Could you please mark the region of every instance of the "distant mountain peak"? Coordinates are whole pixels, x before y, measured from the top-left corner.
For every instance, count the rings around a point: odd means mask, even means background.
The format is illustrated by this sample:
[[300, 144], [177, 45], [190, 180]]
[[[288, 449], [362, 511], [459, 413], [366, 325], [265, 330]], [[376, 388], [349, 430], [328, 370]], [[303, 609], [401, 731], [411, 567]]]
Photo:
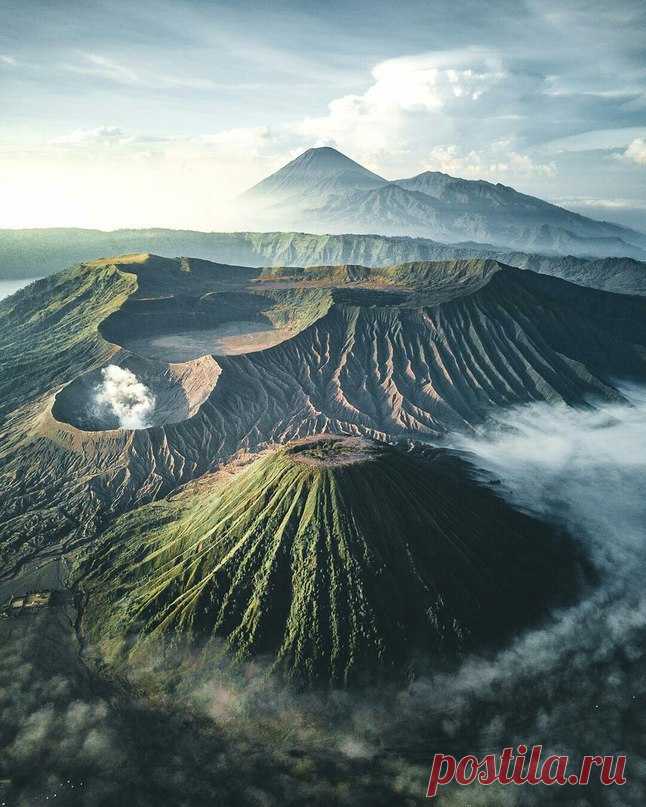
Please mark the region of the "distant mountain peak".
[[351, 169], [360, 171], [373, 176], [378, 176], [360, 164], [346, 155], [334, 148], [329, 146], [313, 147], [308, 149], [285, 166], [286, 169], [290, 166], [315, 167], [319, 167], [324, 170], [347, 170]]
[[421, 172], [415, 176], [418, 178], [425, 177], [444, 177], [450, 179], [454, 179], [454, 177], [444, 172], [431, 170], [430, 169]]
[[330, 146], [323, 146], [319, 147], [313, 147], [309, 148], [300, 154], [293, 162], [309, 161], [314, 160], [335, 160], [343, 162], [349, 162], [358, 165], [356, 162], [335, 148]]
[[386, 180], [371, 171], [333, 147], [326, 146], [310, 148], [246, 192], [242, 197], [261, 197], [271, 194], [285, 197], [315, 191], [327, 195], [342, 190], [355, 189], [366, 190], [386, 184]]

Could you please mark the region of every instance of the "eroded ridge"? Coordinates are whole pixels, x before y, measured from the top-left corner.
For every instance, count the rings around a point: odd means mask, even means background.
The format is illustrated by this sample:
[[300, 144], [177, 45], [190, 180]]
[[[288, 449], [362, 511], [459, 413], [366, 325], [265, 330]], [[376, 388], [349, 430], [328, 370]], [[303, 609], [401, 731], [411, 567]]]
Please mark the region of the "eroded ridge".
[[81, 575], [91, 603], [85, 618], [93, 639], [111, 653], [136, 655], [149, 649], [149, 642], [181, 641], [189, 637], [204, 649], [203, 664], [216, 663], [222, 650], [230, 659], [243, 662], [262, 656], [287, 678], [310, 685], [350, 685], [379, 677], [405, 677], [427, 662], [440, 663], [467, 649], [497, 644], [512, 632], [541, 619], [552, 605], [568, 602], [577, 593], [587, 567], [571, 539], [552, 527], [516, 511], [475, 479], [467, 463], [451, 453], [435, 449], [406, 449], [356, 438], [320, 435], [270, 450], [229, 478], [194, 490], [181, 498], [137, 510], [119, 521], [88, 553]]

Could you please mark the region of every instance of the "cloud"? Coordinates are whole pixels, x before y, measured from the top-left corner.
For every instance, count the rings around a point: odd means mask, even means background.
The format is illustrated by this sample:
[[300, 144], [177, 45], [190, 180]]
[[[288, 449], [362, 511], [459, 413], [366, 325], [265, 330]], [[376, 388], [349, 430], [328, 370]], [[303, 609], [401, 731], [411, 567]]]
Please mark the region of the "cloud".
[[190, 138], [189, 142], [198, 147], [204, 147], [206, 151], [212, 155], [221, 155], [224, 159], [237, 158], [252, 161], [265, 159], [274, 155], [279, 148], [282, 139], [280, 130], [276, 131], [267, 125], [259, 127], [236, 128], [215, 133]]
[[[81, 806], [91, 801], [100, 780], [109, 782], [117, 769], [127, 766], [127, 758], [115, 733], [116, 723], [106, 702], [92, 693], [88, 684], [88, 673], [80, 661], [80, 650], [69, 610], [63, 605], [35, 615], [17, 629], [10, 621], [3, 621], [1, 627], [3, 652], [0, 659], [0, 749], [0, 803], [21, 805], [42, 804], [50, 802]], [[92, 775], [93, 783], [88, 789], [86, 776]]]
[[466, 102], [477, 101], [490, 86], [502, 80], [505, 76], [499, 57], [492, 54], [475, 50], [423, 54], [416, 56], [391, 59], [378, 64], [371, 70], [374, 82], [360, 99], [370, 107], [395, 107], [404, 110], [424, 109], [429, 110], [441, 109], [459, 99]]
[[553, 162], [537, 163], [529, 155], [520, 153], [511, 148], [509, 141], [498, 141], [485, 150], [480, 152], [473, 150], [465, 152], [456, 145], [440, 145], [432, 148], [424, 170], [436, 170], [467, 178], [488, 178], [495, 180], [505, 175], [516, 177], [540, 176], [551, 177], [556, 176], [557, 170]]
[[613, 210], [633, 210], [646, 209], [646, 200], [633, 199], [613, 198], [609, 199], [571, 196], [561, 197], [555, 200], [559, 205], [565, 206], [596, 209]]
[[534, 404], [496, 415], [477, 437], [456, 438], [456, 446], [474, 452], [479, 463], [507, 483], [508, 496], [516, 503], [542, 514], [552, 514], [566, 520], [576, 535], [583, 532], [598, 556], [610, 556], [623, 563], [628, 559], [627, 548], [641, 552], [641, 514], [643, 505], [639, 488], [641, 475], [646, 472], [646, 456], [639, 448], [642, 435], [646, 435], [646, 391], [636, 387], [624, 387], [625, 404], [597, 404], [586, 411], [562, 405]]
[[4, 54], [0, 54], [0, 64], [2, 64], [13, 67], [17, 66], [18, 62], [14, 57]]
[[334, 145], [351, 150], [356, 157], [374, 165], [389, 152], [407, 152], [420, 126], [437, 124], [461, 108], [477, 106], [487, 92], [507, 77], [500, 59], [494, 52], [467, 49], [395, 58], [378, 63], [372, 70], [372, 83], [364, 93], [342, 96], [329, 102], [327, 115], [305, 119], [293, 126], [294, 131], [317, 142]]
[[563, 152], [570, 152], [619, 149], [627, 147], [633, 138], [646, 137], [646, 127], [631, 127], [607, 129], [600, 129], [583, 132], [578, 134], [552, 140], [545, 144], [546, 151], [554, 153]]
[[623, 155], [624, 159], [630, 160], [640, 166], [646, 166], [646, 140], [642, 138], [635, 138], [629, 145]]
[[132, 137], [127, 135], [120, 127], [112, 126], [102, 126], [91, 129], [78, 129], [73, 131], [68, 134], [53, 139], [49, 142], [54, 145], [76, 145], [101, 144], [105, 145], [122, 144], [132, 142]]
[[97, 53], [83, 53], [81, 62], [72, 64], [67, 63], [62, 66], [68, 71], [82, 75], [98, 77], [122, 85], [152, 89], [156, 88], [169, 89], [213, 90], [219, 86], [217, 82], [204, 78], [163, 73], [147, 68], [133, 67]]
[[[83, 127], [61, 134], [46, 142], [24, 143], [14, 148], [0, 148], [0, 168], [2, 192], [13, 199], [11, 209], [6, 211], [4, 226], [75, 226], [114, 229], [121, 227], [160, 227], [211, 230], [240, 228], [231, 203], [232, 198], [284, 164], [300, 150], [293, 135], [281, 127], [246, 127], [194, 135], [160, 136], [134, 131], [110, 123], [94, 127]], [[124, 195], [123, 176], [128, 176], [128, 193]]]

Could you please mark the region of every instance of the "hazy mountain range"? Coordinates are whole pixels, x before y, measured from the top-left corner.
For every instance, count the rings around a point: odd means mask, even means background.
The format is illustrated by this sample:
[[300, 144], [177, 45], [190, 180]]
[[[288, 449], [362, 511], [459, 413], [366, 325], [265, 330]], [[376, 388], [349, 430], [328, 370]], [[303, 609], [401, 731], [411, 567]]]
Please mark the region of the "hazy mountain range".
[[45, 276], [100, 257], [148, 252], [171, 258], [188, 255], [220, 263], [251, 267], [270, 266], [311, 266], [353, 264], [369, 267], [382, 267], [413, 261], [448, 260], [476, 258], [493, 258], [505, 264], [559, 277], [584, 286], [622, 293], [646, 294], [646, 263], [627, 257], [586, 258], [504, 250], [491, 245], [472, 242], [445, 244], [431, 239], [400, 236], [263, 232], [209, 233], [196, 231], [159, 229], [106, 231], [82, 229], [42, 229], [0, 230], [0, 280], [25, 279]]
[[452, 242], [470, 240], [534, 252], [545, 251], [579, 255], [644, 257], [646, 235], [618, 225], [591, 219], [497, 183], [459, 179], [440, 172], [427, 171], [413, 177], [389, 181], [370, 171], [333, 148], [311, 148], [243, 194], [240, 201], [245, 211], [253, 210], [252, 220], [260, 223], [263, 229], [303, 229], [314, 232], [344, 232], [420, 236]]

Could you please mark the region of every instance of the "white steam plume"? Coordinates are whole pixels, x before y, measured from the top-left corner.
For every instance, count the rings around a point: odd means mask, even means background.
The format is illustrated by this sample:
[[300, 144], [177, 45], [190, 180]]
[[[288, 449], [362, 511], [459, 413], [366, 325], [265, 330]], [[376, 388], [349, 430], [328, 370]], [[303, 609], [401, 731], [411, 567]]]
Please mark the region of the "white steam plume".
[[95, 402], [98, 409], [103, 412], [107, 411], [118, 419], [120, 427], [128, 429], [142, 429], [150, 425], [150, 418], [155, 406], [155, 397], [147, 386], [138, 380], [135, 374], [128, 369], [115, 365], [110, 365], [102, 370], [102, 382], [95, 388]]

